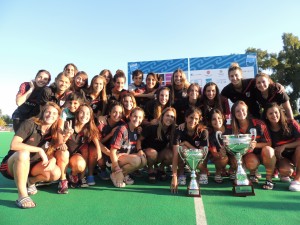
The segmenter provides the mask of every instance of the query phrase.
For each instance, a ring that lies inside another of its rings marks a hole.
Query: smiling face
[[[97,79],[96,77],[93,81],[92,85],[94,93],[99,93],[103,90],[104,86],[104,84],[103,80],[99,77]]]
[[[120,91],[122,91],[124,87],[125,83],[125,79],[123,77],[119,77],[116,79],[115,86],[115,90]]]
[[[187,127],[189,129],[195,129],[197,125],[198,125],[200,121],[200,117],[199,113],[193,112],[195,113],[193,113],[189,115],[185,118]]]
[[[263,92],[267,91],[270,84],[270,82],[268,78],[264,76],[260,76],[256,78],[256,86],[259,91]]]
[[[247,119],[247,111],[248,109],[246,105],[242,104],[238,104],[234,111],[236,119],[240,121]]]
[[[61,76],[57,79],[55,83],[56,83],[57,90],[60,92],[65,92],[70,86],[70,79],[67,77],[63,75]]]
[[[280,120],[280,112],[278,108],[276,107],[272,107],[268,109],[266,113],[266,116],[268,120],[269,120],[271,124],[277,124]]]
[[[59,114],[58,110],[54,107],[52,106],[48,106],[44,112],[43,114],[43,118],[44,124],[51,125],[54,123],[55,123],[59,116]]]
[[[38,74],[35,79],[35,83],[37,86],[38,87],[42,87],[46,86],[49,82],[50,77],[49,76],[47,73],[43,72],[42,72]]]
[[[205,92],[204,94],[206,95],[207,99],[211,100],[215,100],[214,99],[216,96],[216,86],[214,85],[209,85],[211,86],[207,86],[206,90],[205,88]]]
[[[70,111],[70,112],[75,113],[78,108],[79,108],[80,104],[81,103],[77,100],[72,100],[67,102],[67,106]]]
[[[90,121],[91,115],[90,109],[86,106],[81,106],[79,109],[77,119],[80,124],[86,124]]]
[[[117,105],[113,107],[109,114],[112,121],[117,122],[118,122],[122,119],[123,115],[123,110],[121,106]]]
[[[151,90],[152,89],[154,88],[157,82],[155,78],[153,77],[155,76],[150,75],[148,77],[147,75],[146,82],[147,88]]]
[[[231,83],[235,86],[237,86],[241,85],[242,78],[242,74],[240,70],[233,70],[229,72],[229,79]]]
[[[135,110],[135,111],[131,113],[130,118],[130,124],[133,125],[131,126],[135,128],[141,125],[142,121],[144,118],[144,112],[141,110]]]
[[[125,109],[130,111],[131,110],[133,109],[134,104],[132,98],[129,96],[127,96],[123,98],[123,102],[122,102]]]
[[[174,75],[174,79],[173,77],[174,80],[174,84],[177,86],[179,86],[183,85],[183,77],[182,73],[178,71],[178,73],[177,71]]]
[[[74,81],[76,86],[80,88],[85,86],[87,81],[87,77],[83,75],[78,75],[76,76]]]
[[[223,125],[223,119],[222,115],[221,115],[218,113],[214,113],[212,116],[211,120],[211,124],[214,129],[215,130],[219,130]]]
[[[65,70],[66,73],[68,77],[73,78],[75,75],[75,70],[74,66],[70,65],[68,65]]]
[[[168,126],[172,125],[175,121],[175,113],[171,110],[169,110],[165,113],[164,114],[162,119],[163,125]]]
[[[192,86],[189,90],[188,94],[189,98],[189,100],[194,100],[198,99],[199,95],[200,95],[199,90],[197,86]]]
[[[161,92],[160,90],[159,96],[159,100],[160,104],[164,106],[165,105],[166,105],[169,100],[169,91],[167,90],[162,90]]]

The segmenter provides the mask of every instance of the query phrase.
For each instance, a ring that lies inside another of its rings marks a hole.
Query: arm
[[[286,101],[286,102],[282,104],[282,105],[284,109],[288,120],[290,120],[294,119],[292,109],[289,101]]]
[[[178,150],[179,145],[173,145],[173,152],[172,169],[172,175],[171,188],[170,186],[171,190],[171,193],[177,193],[178,191],[178,186],[177,175],[178,159],[178,153],[177,148]]]
[[[276,147],[275,148],[275,152],[276,158],[280,159],[284,158],[282,156],[282,152],[283,153],[285,149],[292,148],[298,148],[296,147],[300,146],[300,140],[297,140],[297,141],[289,143]]]
[[[21,90],[23,85],[23,84],[21,85],[20,90],[16,97],[16,102],[17,106],[19,106],[23,104],[30,96],[32,93],[34,89],[34,85],[33,81],[30,81],[29,86],[30,84],[30,87],[28,91],[24,93],[23,94]]]

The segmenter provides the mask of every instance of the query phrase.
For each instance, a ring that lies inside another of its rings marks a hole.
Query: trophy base
[[[187,196],[190,197],[201,197],[200,189],[193,189],[187,188]]]
[[[249,196],[253,196],[255,195],[253,186],[252,184],[246,185],[238,185],[234,184],[233,187],[233,192],[234,196],[238,196],[242,197]]]

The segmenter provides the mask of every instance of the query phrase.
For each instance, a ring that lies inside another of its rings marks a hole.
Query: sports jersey
[[[189,104],[189,100],[187,98],[181,99],[175,102],[173,106],[176,110],[176,122],[178,125],[184,123],[185,121],[185,112],[188,111],[186,110],[192,106]],[[197,106],[200,110],[200,101],[197,101],[195,105],[196,108]]]
[[[186,127],[185,128],[183,131],[178,129],[176,129],[175,136],[173,143],[173,145],[178,145],[182,142],[186,141],[196,148],[198,148],[202,146],[209,146],[208,134],[208,130],[204,129],[199,133],[199,135],[198,136],[196,132],[191,136],[189,136]]]
[[[12,115],[12,119],[16,119],[23,120],[28,119],[34,116],[38,115],[39,111],[40,111],[39,106],[38,104],[40,95],[44,88],[41,88],[35,87],[31,94],[30,95],[27,100],[15,110]],[[30,88],[30,84],[29,82],[25,82],[20,85],[19,91],[17,95],[23,96]]]
[[[138,137],[138,135],[135,129],[133,132],[130,131],[129,126],[130,125],[126,124],[118,127],[113,136],[110,143],[112,143],[111,144],[110,148],[117,149],[118,151],[118,153],[128,153],[126,154],[137,153],[136,144]]]
[[[250,114],[257,118],[260,118],[260,110],[259,105],[256,100],[254,91],[255,87],[255,79],[253,78],[251,79],[242,79],[242,91],[241,93],[235,90],[233,84],[231,83],[225,86],[221,92],[221,95],[229,99],[234,103],[238,101],[239,100],[243,101],[247,104],[249,111]]]
[[[152,148],[156,150],[158,152],[166,148],[170,143],[170,132],[164,133],[162,130],[162,140],[159,140],[157,134],[158,125],[150,125],[142,129],[142,134],[141,134],[144,139],[142,142],[142,147],[143,149],[148,148]]]
[[[50,132],[44,135],[42,135],[41,126],[36,124],[32,119],[28,119],[23,122],[20,126],[20,128],[16,131],[15,136],[21,137],[23,140],[22,144],[23,143],[27,144],[28,145],[39,147],[44,149],[45,151],[49,146],[50,141],[51,143],[52,137]],[[4,158],[3,161],[4,162],[8,160],[8,158],[16,152],[12,149],[11,149]],[[30,154],[31,159],[36,155],[34,154],[39,154],[34,152]],[[30,161],[32,162],[37,160],[35,159]]]
[[[279,90],[274,86],[270,86],[268,89],[268,96],[266,100],[264,97],[263,97],[261,92],[256,88],[255,89],[255,97],[258,102],[263,109],[266,105],[268,103],[276,102],[279,106],[280,105],[290,100],[289,99],[288,95],[285,92],[281,93],[279,93]]]
[[[270,128],[269,131],[271,136],[272,142],[272,147],[277,147],[286,144],[294,142],[300,140],[300,126],[297,121],[293,120],[288,124],[288,125],[291,131],[290,135],[287,135],[283,133],[283,129],[281,129],[278,131],[272,131]]]
[[[218,137],[218,141],[216,135],[216,131],[211,131],[209,135],[210,151],[213,151],[211,150],[216,149],[218,153],[220,151],[222,144],[223,146],[223,141],[222,139]],[[230,135],[232,134],[232,130],[227,128],[226,127],[224,133],[221,134],[223,135]]]
[[[124,122],[122,121],[117,122],[114,126],[112,126],[109,124],[107,120],[106,119],[107,123],[106,124],[102,123],[101,123],[97,126],[100,132],[100,139],[102,139],[106,137],[116,126],[120,126],[124,124]],[[110,148],[110,140],[109,140],[104,143],[101,144],[105,145],[108,148]]]
[[[48,101],[53,102],[60,106],[62,108],[64,105],[68,95],[68,94],[72,93],[70,91],[63,93],[61,96],[57,97],[56,94],[56,85],[52,85],[48,87],[45,87],[41,93],[40,104],[42,106],[46,104]]]

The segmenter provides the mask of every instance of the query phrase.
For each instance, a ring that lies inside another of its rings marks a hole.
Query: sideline
[[[201,198],[197,197],[194,197],[195,210],[196,218],[196,225],[207,225],[207,222],[204,208],[202,198],[200,197]]]

